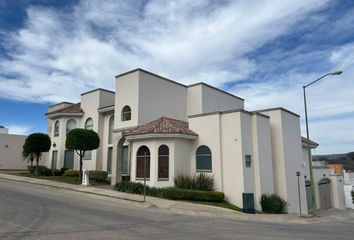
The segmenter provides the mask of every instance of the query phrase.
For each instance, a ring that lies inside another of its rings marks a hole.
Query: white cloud
[[[295,0],[283,1],[279,0],[267,1],[220,1],[216,4],[206,0],[192,1],[150,1],[144,5],[141,1],[97,1],[82,1],[70,11],[39,7],[30,7],[27,11],[28,16],[25,26],[16,32],[8,34],[7,45],[8,53],[13,59],[1,61],[0,69],[3,74],[0,78],[0,94],[8,98],[40,102],[53,102],[65,100],[73,101],[78,100],[79,93],[95,87],[114,88],[114,75],[133,68],[141,67],[185,83],[204,81],[217,86],[250,76],[256,69],[254,62],[244,55],[283,34],[289,32],[294,24],[310,13],[320,9],[326,5],[326,1],[314,0],[304,2]],[[14,87],[9,89],[9,83]]]
[[[31,128],[30,126],[26,126],[22,125],[12,124],[13,125],[8,125],[5,127],[9,129],[9,134],[27,135],[30,133]]]
[[[184,83],[189,83],[202,81],[219,87],[236,81],[253,78],[255,74],[262,75],[257,81],[235,86],[232,92],[246,99],[246,107],[250,110],[269,107],[282,106],[303,115],[302,85],[311,81],[321,74],[323,69],[333,70],[338,68],[344,71],[342,75],[328,78],[308,90],[309,114],[311,121],[311,136],[321,144],[319,151],[326,152],[335,151],[339,143],[322,134],[329,129],[334,129],[331,135],[339,134],[345,142],[351,141],[339,127],[343,122],[336,121],[336,116],[354,113],[353,95],[354,57],[354,43],[335,49],[301,49],[308,47],[301,44],[294,50],[273,50],[264,62],[253,59],[249,54],[282,36],[307,27],[310,21],[320,23],[325,18],[315,13],[327,6],[328,1],[316,0],[300,1],[296,0],[244,1],[209,1],[205,0],[185,1],[115,1],[82,1],[71,9],[60,10],[40,7],[30,7],[27,11],[28,16],[24,27],[15,32],[0,31],[3,43],[12,59],[3,59],[0,63],[0,95],[7,98],[28,101],[43,102],[78,101],[81,92],[97,87],[113,89],[115,75],[134,68],[140,67]],[[310,66],[320,59],[326,59],[328,66],[307,71],[298,71],[295,65]],[[342,20],[336,20],[333,27],[324,27],[332,29],[330,35],[336,35],[341,27],[353,21],[350,14]],[[317,38],[316,34],[311,32],[303,37],[303,41]],[[271,73],[280,66],[287,69],[280,73]]]

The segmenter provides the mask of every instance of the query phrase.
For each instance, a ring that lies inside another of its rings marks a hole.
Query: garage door
[[[318,184],[319,195],[320,207],[322,209],[328,209],[333,207],[332,203],[331,184],[331,180],[327,178],[324,178],[320,180]]]

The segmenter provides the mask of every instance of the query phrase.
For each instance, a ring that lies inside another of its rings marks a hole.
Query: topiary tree
[[[27,148],[26,145],[23,145],[23,149],[22,154],[23,160],[29,160],[31,165],[31,169],[30,167],[32,174],[33,168],[34,155],[33,153],[29,153],[29,151],[25,148]]]
[[[354,205],[354,191],[351,191],[352,201]]]
[[[100,144],[100,140],[98,134],[95,132],[91,130],[77,128],[68,132],[65,145],[68,150],[75,150],[75,152],[79,155],[80,159],[79,165],[80,167],[80,171],[79,178],[80,176],[80,181],[82,181],[82,166],[83,164],[82,159],[85,154],[86,150],[87,151],[93,150],[98,148]]]
[[[31,164],[31,168],[33,165],[33,160],[35,157],[36,163],[36,176],[38,176],[38,166],[41,156],[43,152],[47,152],[49,151],[51,146],[51,142],[50,138],[47,134],[39,133],[33,133],[28,136],[25,141],[23,148],[22,156],[25,158],[30,158]]]

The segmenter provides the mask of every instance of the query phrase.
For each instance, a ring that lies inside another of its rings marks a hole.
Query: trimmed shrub
[[[163,197],[163,194],[164,188],[153,187],[149,187],[147,188],[148,190],[147,189],[148,194],[147,195],[154,197]]]
[[[61,172],[59,171],[61,170],[55,169],[52,170],[52,175],[55,176],[62,176]]]
[[[197,190],[183,189],[175,188],[169,187],[171,188],[165,188],[162,193],[162,197],[173,200],[187,200],[198,201],[217,202],[222,202],[224,199],[224,193],[220,192],[203,191]]]
[[[60,169],[60,176],[63,176],[66,170],[67,170],[69,169],[64,167]]]
[[[214,185],[215,180],[213,175],[208,175],[204,173],[198,173],[200,174],[195,174],[191,176],[187,175],[179,175],[174,178],[174,184],[176,188],[185,189],[189,189],[205,191],[213,191],[215,190]]]
[[[64,172],[64,176],[74,177],[78,177],[80,172],[79,170],[69,169]]]
[[[284,213],[286,205],[287,205],[286,201],[279,196],[275,194],[267,195],[268,194],[263,194],[262,193],[260,202],[262,209],[262,211],[268,213],[274,213],[279,214]]]
[[[174,200],[184,200],[199,201],[218,202],[222,202],[224,199],[224,193],[220,192],[204,191],[186,189],[182,189],[171,187],[164,188],[152,187],[146,186],[146,195],[155,197],[159,197]],[[137,182],[120,182],[115,185],[115,189],[119,191],[124,192],[136,194],[143,194],[144,184]]]
[[[38,176],[51,176],[53,175],[52,170],[48,168],[45,166],[39,165],[38,168]],[[31,173],[34,174],[32,173],[36,172],[36,168],[38,167],[35,166],[27,166],[27,170]]]
[[[144,185],[142,183],[136,182],[120,182],[115,185],[116,190],[123,192],[131,193],[136,194],[143,194]],[[150,187],[146,186],[146,190],[147,189]]]
[[[351,191],[352,201],[354,205],[354,191]]]
[[[107,179],[108,175],[107,171],[100,171],[90,170],[89,173],[89,179],[97,182],[107,182]]]

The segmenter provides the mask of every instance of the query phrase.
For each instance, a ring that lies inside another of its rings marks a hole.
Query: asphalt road
[[[264,240],[271,239],[312,239],[342,239],[354,240],[354,223],[344,220],[333,223],[311,224],[273,224],[257,222],[251,222],[233,221],[221,219],[173,214],[159,209],[145,207],[138,203],[130,202],[54,188],[11,181],[0,179],[0,240],[25,239],[95,239],[99,240],[108,239],[181,239],[260,239]]]

